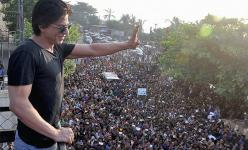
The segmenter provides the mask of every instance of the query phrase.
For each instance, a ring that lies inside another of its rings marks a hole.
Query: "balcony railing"
[[[7,90],[0,90],[0,150],[9,150],[13,149],[11,147],[12,143],[14,140],[15,136],[15,132],[17,124],[17,118],[14,113],[12,113],[9,109],[9,103],[8,94]]]

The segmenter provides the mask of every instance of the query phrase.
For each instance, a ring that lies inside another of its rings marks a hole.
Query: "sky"
[[[149,31],[150,27],[154,28],[157,27],[167,27],[170,21],[173,17],[177,17],[181,20],[188,22],[194,22],[202,19],[209,14],[211,14],[219,17],[234,18],[241,18],[248,19],[248,0],[65,0],[71,2],[71,4],[75,4],[78,2],[83,2],[87,3],[98,10],[98,15],[102,20],[105,13],[106,15],[105,9],[111,9],[116,20],[119,20],[122,14],[132,14],[138,19],[145,20],[144,26],[145,32]]]

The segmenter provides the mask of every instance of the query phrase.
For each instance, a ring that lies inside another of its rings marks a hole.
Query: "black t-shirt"
[[[30,39],[26,41],[15,50],[11,56],[9,60],[8,72],[8,85],[15,86],[24,85],[28,85],[32,84],[32,88],[29,97],[29,99],[34,108],[38,111],[42,118],[52,125],[55,126],[59,119],[60,112],[64,89],[63,70],[63,63],[65,59],[71,52],[75,45],[73,44],[59,44],[54,46],[54,52],[52,53],[40,47],[40,46]],[[52,146],[55,142],[55,141],[36,132],[28,127],[19,120],[18,121],[18,125],[17,127],[20,138],[28,144],[33,145],[40,148]]]

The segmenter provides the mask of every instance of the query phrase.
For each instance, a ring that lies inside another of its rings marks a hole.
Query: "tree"
[[[90,5],[89,5],[86,3],[82,2],[78,2],[77,4],[72,6],[72,16],[70,18],[71,22],[77,23],[84,26],[85,25],[95,25],[100,23],[100,19],[95,15],[98,13],[96,8],[94,8]]]
[[[65,38],[65,42],[68,43],[74,43],[78,41],[80,37],[79,27],[80,29],[80,27],[77,23],[76,25],[72,25],[72,26],[69,30],[69,35]]]
[[[116,17],[112,14],[115,13],[111,10],[113,9],[108,8],[110,9],[106,9],[104,10],[106,13],[106,15],[104,15],[104,19],[107,19],[105,20],[109,21],[113,18],[114,18]]]
[[[131,25],[135,25],[137,23],[136,18],[132,13],[131,17],[130,22]]]
[[[31,37],[33,33],[32,29],[32,25],[25,17],[24,22],[24,38],[27,39]]]
[[[1,30],[0,35],[0,40],[5,40],[7,36],[8,33],[6,32],[7,30],[6,23],[7,22],[3,21],[3,15],[0,11],[0,32]],[[0,2],[0,10],[2,8],[2,4]]]
[[[146,22],[146,20],[138,19],[137,24],[139,25],[139,29],[141,32],[145,32],[144,31],[143,27],[145,22]]]
[[[150,41],[155,41],[153,42],[158,43],[165,37],[166,33],[166,29],[160,28],[156,28],[158,29],[154,29],[152,33],[150,33]]]
[[[74,60],[70,59],[66,59],[64,63],[64,76],[67,77],[68,77],[75,72],[76,68],[76,65]]]
[[[122,30],[124,31],[125,35],[126,36],[130,35],[132,31],[135,21],[136,23],[136,18],[132,15],[127,14],[123,14],[119,21],[122,23]]]
[[[74,25],[70,28],[69,33],[70,34],[66,37],[65,42],[68,43],[75,43],[79,40],[80,36],[79,29],[79,25]],[[76,66],[75,62],[74,60],[66,59],[64,63],[64,71],[65,77],[67,77],[73,73],[75,72]]]
[[[119,20],[121,23],[129,25],[131,21],[130,22],[131,18],[129,14],[123,14],[120,20]]]
[[[248,44],[248,39],[247,35],[248,31],[248,25],[243,23],[237,19],[231,19],[223,18],[217,20],[215,16],[208,15],[198,23],[183,23],[179,21],[173,23],[171,27],[166,31],[166,35],[163,41],[161,42],[166,50],[160,60],[164,73],[175,78],[190,81],[191,83],[208,86],[210,84],[214,86],[214,91],[219,95],[223,97],[228,101],[232,101],[232,105],[237,104],[241,108],[246,105],[245,100],[248,93],[248,82],[247,78],[248,74],[248,69],[247,58],[248,54],[247,50]],[[239,115],[243,112],[240,110]]]
[[[5,15],[3,19],[3,20],[7,22],[7,26],[10,32],[11,31],[16,31],[17,29],[17,22],[18,4],[18,0],[9,0],[4,6],[1,10],[1,12]],[[27,22],[31,22],[32,10],[35,4],[38,0],[24,0],[23,3],[24,18],[25,18],[29,21]]]

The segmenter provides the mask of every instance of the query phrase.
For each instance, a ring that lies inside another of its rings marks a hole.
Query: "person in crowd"
[[[0,61],[0,81],[4,81],[4,77],[5,71],[3,63]]]

